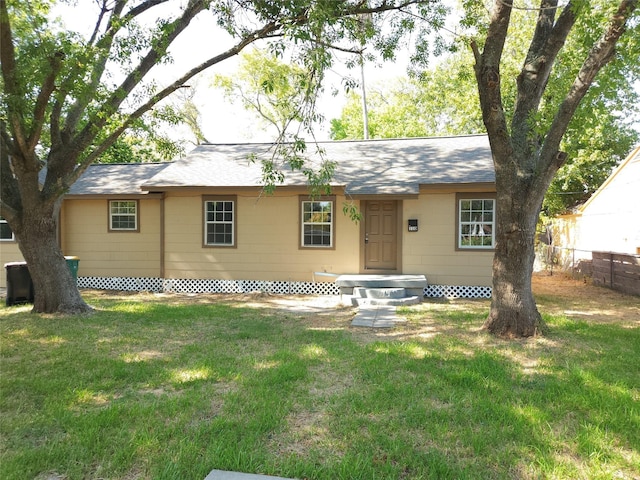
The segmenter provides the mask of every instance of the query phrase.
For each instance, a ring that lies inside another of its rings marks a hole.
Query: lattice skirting
[[[239,280],[189,279],[138,278],[130,277],[78,277],[78,288],[89,288],[101,290],[165,292],[180,293],[246,293],[258,291],[267,293],[293,295],[297,294],[306,295],[339,295],[339,289],[334,282],[302,282]],[[491,298],[491,287],[475,286],[463,286],[429,285],[424,290],[424,296],[429,297],[466,298]]]
[[[102,290],[131,291],[144,291],[159,292],[163,291],[163,279],[159,278],[124,277],[78,277],[78,288],[88,288]]]
[[[333,282],[321,282],[315,283],[307,282],[269,281],[239,280],[200,279],[173,279],[118,277],[78,277],[78,288],[90,288],[102,290],[137,291],[144,291],[182,293],[246,293],[259,291],[275,294],[330,295],[339,295],[339,289]]]
[[[460,286],[438,285],[429,285],[424,290],[424,295],[427,297],[464,298],[491,298],[492,288],[487,286]]]

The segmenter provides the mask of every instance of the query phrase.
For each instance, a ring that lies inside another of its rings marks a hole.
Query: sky
[[[274,140],[274,133],[261,130],[256,114],[246,111],[240,104],[232,104],[223,97],[222,91],[210,86],[212,77],[216,74],[231,76],[237,70],[239,57],[235,56],[208,69],[188,84],[195,86],[195,96],[193,100],[200,112],[202,120],[201,126],[206,139],[212,143],[268,142]],[[156,78],[159,84],[168,84],[188,70],[233,44],[231,37],[216,26],[212,15],[202,14],[195,18],[189,26],[174,43],[170,51],[174,63],[157,69]],[[315,132],[316,140],[328,140],[330,120],[339,117],[346,100],[346,94],[340,93],[336,96],[331,95],[332,90],[344,91],[342,80],[346,75],[360,80],[360,69],[350,70],[343,64],[337,63],[326,75],[324,85],[324,94],[317,104],[319,112],[326,118],[324,124],[318,126]],[[406,75],[409,60],[409,51],[396,52],[397,60],[393,63],[379,64],[365,63],[365,83],[368,89],[386,83],[395,78]],[[94,25],[85,19],[96,19],[95,2],[91,0],[78,0],[78,4],[72,7],[62,7],[58,12],[70,28],[86,34]],[[185,127],[172,130],[172,136],[176,139],[193,137],[189,130]],[[264,47],[265,43],[255,45]]]
[[[223,97],[222,91],[210,86],[212,77],[216,74],[231,76],[238,68],[239,57],[235,56],[213,66],[188,83],[196,88],[193,100],[200,112],[202,120],[202,130],[207,140],[212,143],[261,142],[274,140],[274,133],[261,130],[255,113],[248,112],[240,104],[232,104]],[[230,36],[215,26],[213,16],[204,13],[197,16],[185,31],[178,37],[170,49],[173,61],[170,65],[155,69],[155,78],[160,85],[171,83],[175,78],[233,44]],[[325,118],[324,124],[319,125],[315,131],[317,140],[328,140],[330,119],[339,117],[346,98],[345,94],[331,95],[332,90],[336,89],[343,93],[342,77],[349,76],[360,79],[360,69],[350,70],[343,64],[338,63],[326,73],[323,96],[318,102],[318,110]],[[60,6],[54,11],[54,15],[59,15],[69,28],[88,35],[93,25],[88,19],[98,18],[94,0],[78,0],[78,4],[71,6]],[[366,63],[364,68],[366,85],[370,87],[396,77],[406,75],[409,52],[398,52],[398,60],[393,63],[380,64]],[[193,137],[185,126],[184,128],[174,129],[172,137]],[[263,47],[267,44],[256,42],[256,46]]]
[[[236,56],[208,69],[200,75],[195,83],[197,87],[194,101],[202,116],[203,133],[210,143],[223,143],[273,140],[273,131],[268,132],[260,130],[256,114],[246,110],[239,104],[231,104],[224,98],[221,90],[210,87],[212,77],[216,74],[231,76],[238,69],[239,57]],[[324,84],[324,93],[317,103],[319,111],[325,118],[324,124],[319,125],[315,132],[318,140],[329,140],[329,123],[331,119],[339,117],[346,100],[344,92],[343,78],[349,76],[353,77],[360,81],[360,69],[349,69],[342,63],[337,63],[326,74]],[[174,59],[173,70],[183,71],[205,59],[213,50],[191,48],[212,35],[207,30],[207,20],[196,18],[192,29],[183,33],[183,37],[176,42],[173,55]],[[397,62],[383,64],[366,63],[364,68],[365,84],[370,87],[396,77],[406,75],[409,53],[399,51]],[[219,40],[226,41],[228,37],[221,35],[208,41],[219,44]],[[331,92],[336,89],[341,93],[334,96]],[[263,43],[257,47],[263,47],[267,44]],[[217,46],[216,51],[223,50]]]

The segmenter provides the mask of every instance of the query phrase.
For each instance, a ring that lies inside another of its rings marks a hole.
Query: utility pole
[[[362,100],[363,124],[363,137],[365,140],[369,139],[368,119],[368,115],[366,95],[364,64],[365,60],[364,56],[365,44],[364,39],[361,44],[360,56],[361,78]],[[371,25],[373,21],[372,14],[361,14],[358,18],[363,35]]]
[[[363,123],[363,137],[365,140],[369,139],[368,124],[368,115],[366,93],[365,81],[364,64],[364,57],[362,52],[360,55],[361,77],[362,101]]]

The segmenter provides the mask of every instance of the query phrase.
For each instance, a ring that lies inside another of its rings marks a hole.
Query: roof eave
[[[162,198],[163,194],[155,191],[153,192],[125,193],[79,193],[67,194],[63,196],[63,200],[94,199],[102,199],[106,198],[113,199],[119,198],[123,199],[142,198],[148,199],[157,198]]]
[[[440,192],[444,191],[467,192],[496,192],[496,186],[495,182],[461,182],[457,183],[449,182],[438,183],[420,184],[420,193],[425,192],[436,191]]]

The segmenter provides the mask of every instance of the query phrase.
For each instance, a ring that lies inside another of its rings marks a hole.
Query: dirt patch
[[[546,273],[533,275],[532,286],[540,311],[555,314],[563,314],[572,318],[580,318],[593,322],[614,322],[629,326],[640,327],[640,297],[623,294],[604,287],[595,286],[587,279],[575,279],[569,276],[557,273],[552,275]]]
[[[559,273],[552,274],[542,273],[533,275],[532,288],[541,313],[562,314],[572,317],[580,317],[596,322],[615,322],[634,325],[640,327],[640,297],[623,294],[607,288],[593,285],[588,279],[575,279],[567,275]],[[249,294],[245,295],[225,296],[228,300],[237,300],[248,306],[263,308],[283,309],[294,313],[316,315],[330,310],[333,315],[337,312],[347,316],[355,314],[356,308],[341,303],[339,296],[288,296],[263,294],[259,295]],[[489,300],[461,299],[450,300],[438,299],[427,299],[426,303],[437,309],[439,307],[448,311],[457,310],[478,310],[488,307]],[[428,336],[428,330],[420,333]]]
[[[532,286],[541,313],[560,314],[577,320],[581,319],[592,322],[615,322],[628,327],[640,327],[640,298],[620,293],[604,287],[595,286],[587,279],[575,279],[561,273],[542,273],[533,275]],[[244,294],[185,294],[163,293],[142,293],[91,291],[92,295],[99,296],[120,297],[124,300],[132,296],[147,296],[150,301],[161,299],[167,302],[179,304],[221,302],[262,309],[271,312],[284,311],[295,316],[308,323],[311,329],[341,329],[350,328],[350,323],[357,309],[343,302],[340,296],[275,295],[262,292],[255,292]],[[421,321],[419,326],[411,322],[398,324],[394,329],[373,329],[358,327],[358,331],[368,331],[367,335],[374,339],[386,339],[402,340],[416,336],[427,337],[437,333],[442,333],[443,326],[432,318]],[[486,310],[489,304],[489,300],[459,299],[452,300],[440,299],[426,299],[425,304],[413,308],[420,310],[427,309],[433,311],[443,309],[449,312],[453,310],[470,310],[477,311]]]

